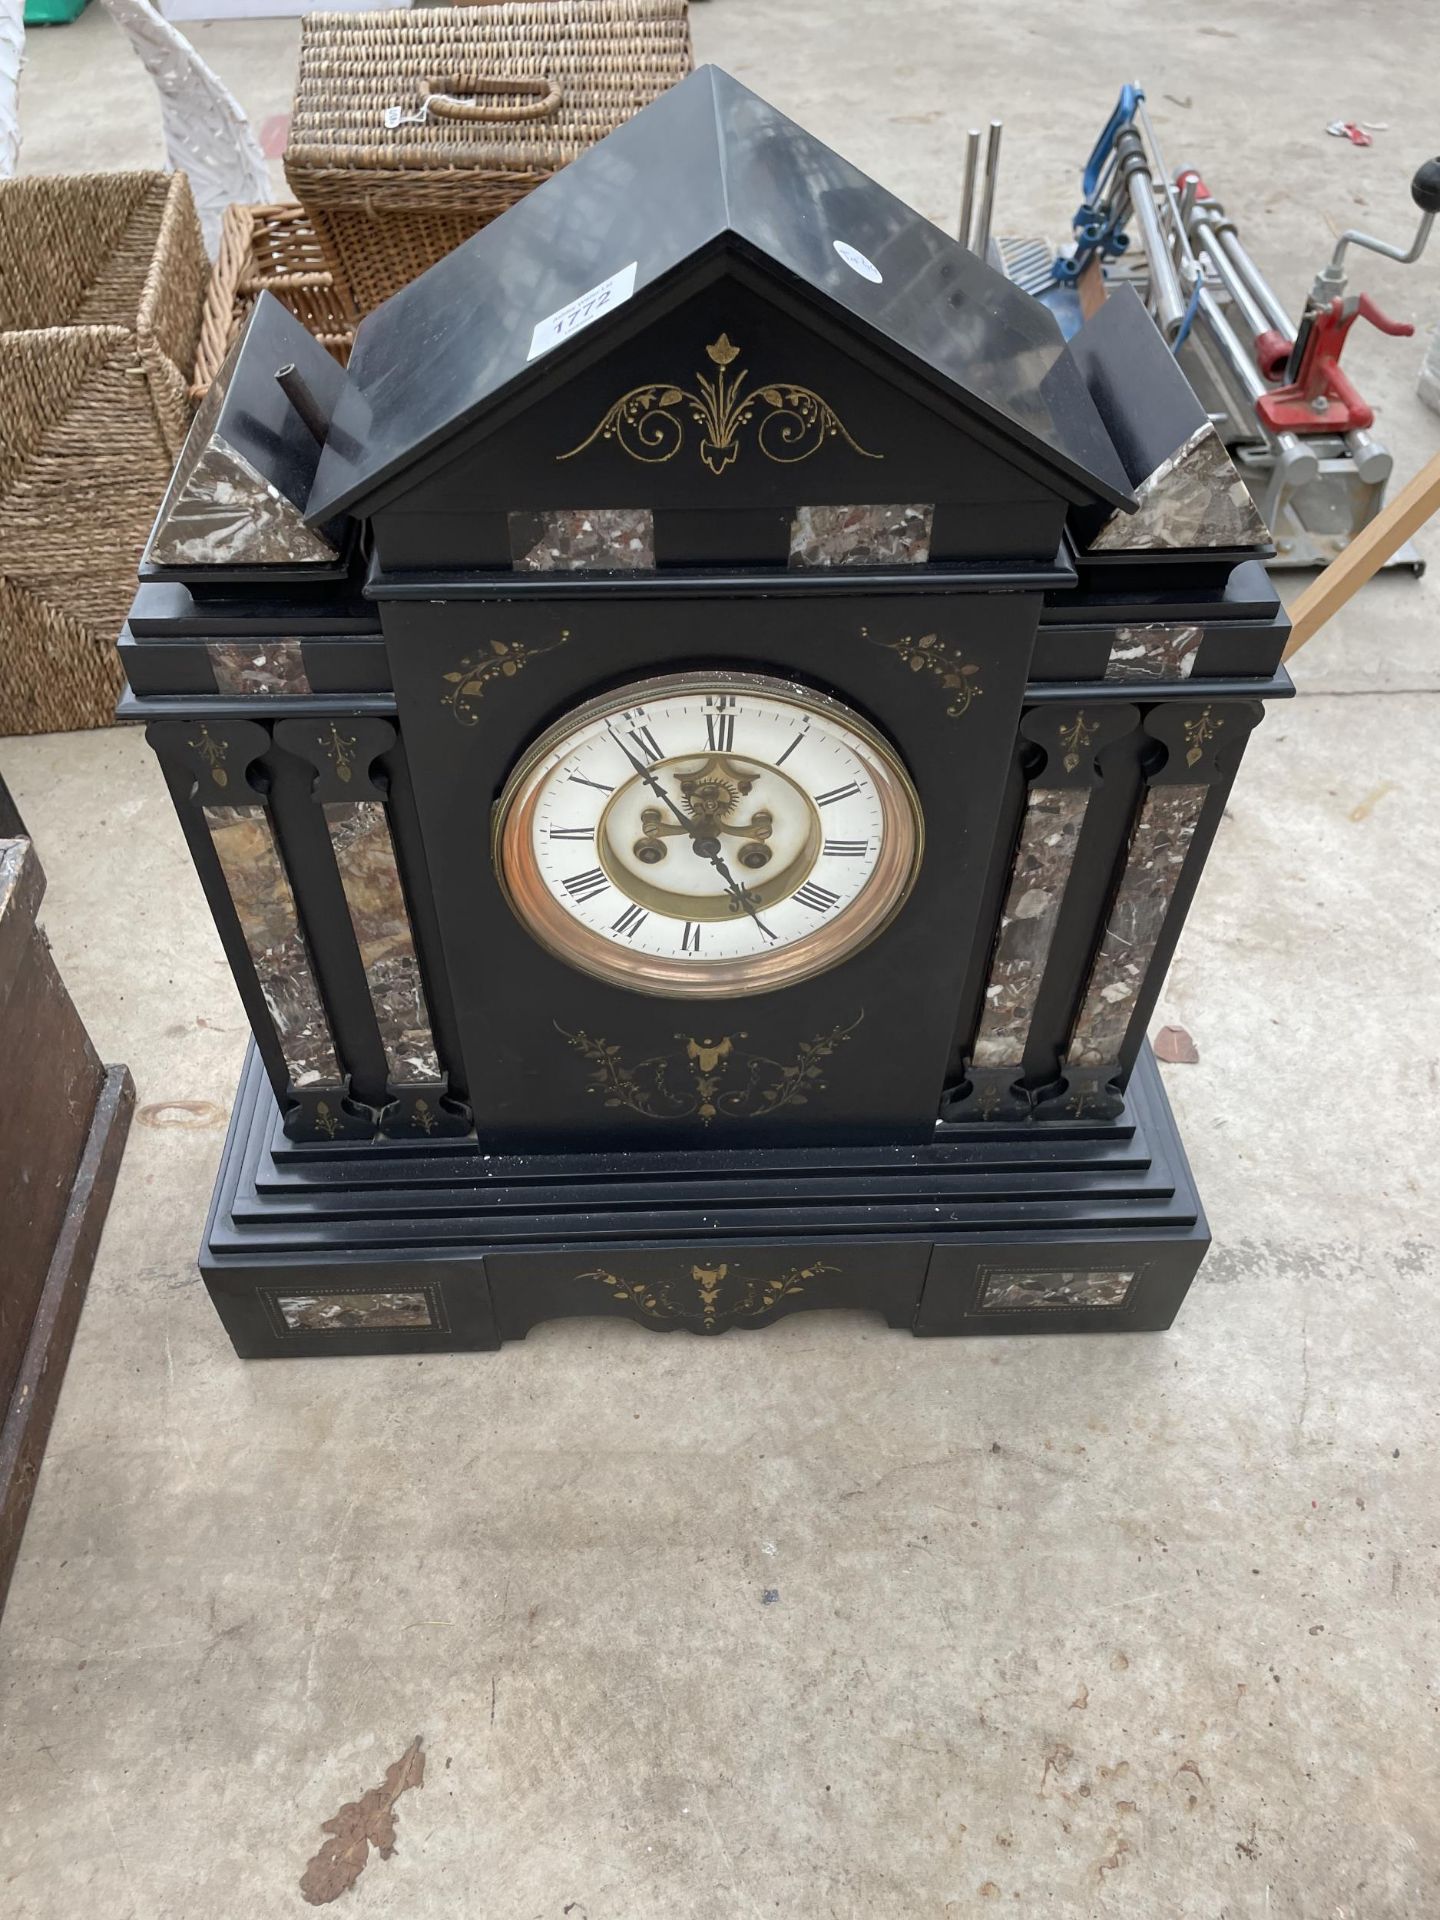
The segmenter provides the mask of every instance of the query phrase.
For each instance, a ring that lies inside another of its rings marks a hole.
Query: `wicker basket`
[[[188,183],[182,175],[139,172],[100,175],[36,176],[0,182],[0,733],[31,733],[108,725],[122,680],[114,643],[134,592],[135,567],[190,419],[188,372],[193,363],[209,266]]]
[[[519,0],[505,4],[358,14],[311,14],[303,22],[299,80],[284,167],[290,186],[313,220],[331,267],[366,313],[690,72],[692,62],[685,0]],[[386,127],[387,108],[407,116],[402,125]]]
[[[291,202],[269,205],[233,205],[225,210],[218,252],[205,305],[191,391],[193,399],[201,398],[218,372],[259,292],[272,292],[342,364],[347,364],[358,317],[352,300],[327,268],[315,231],[303,209]]]

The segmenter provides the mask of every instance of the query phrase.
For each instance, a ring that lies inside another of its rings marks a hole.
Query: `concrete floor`
[[[794,1316],[758,1338],[660,1339],[621,1323],[552,1323],[495,1356],[243,1366],[232,1357],[191,1265],[243,1046],[242,1018],[154,766],[134,731],[0,743],[51,879],[45,923],[104,1055],[131,1063],[142,1099],[0,1638],[0,1911],[14,1920],[261,1920],[304,1911],[296,1884],[324,1821],[424,1733],[429,1780],[399,1803],[399,1852],[371,1865],[339,1911],[502,1920],[901,1920],[1005,1913],[1180,1920],[1418,1920],[1439,1910],[1436,1119],[1440,527],[1429,531],[1431,576],[1381,580],[1298,661],[1301,695],[1256,736],[1157,1019],[1189,1027],[1202,1062],[1165,1070],[1218,1242],[1171,1336],[923,1344],[848,1315]],[[1213,0],[1199,18],[1128,0],[1083,17],[1048,0],[994,7],[717,0],[696,9],[697,44],[937,218],[951,213],[964,125],[1004,113],[1003,227],[1063,232],[1083,159],[1122,79],[1144,80],[1173,160],[1198,159],[1228,196],[1285,297],[1297,301],[1335,231],[1355,220],[1409,232],[1408,174],[1435,142],[1428,0],[1270,8]],[[159,151],[148,94],[95,8],[75,29],[35,34],[23,111],[33,166],[134,163]],[[1357,331],[1352,362],[1406,476],[1440,443],[1440,423],[1412,397],[1423,345]],[[257,121],[287,104],[293,24],[196,30]],[[1367,267],[1362,282],[1403,318],[1440,317],[1440,254],[1422,271]],[[1323,135],[1332,116],[1389,122],[1366,153]]]

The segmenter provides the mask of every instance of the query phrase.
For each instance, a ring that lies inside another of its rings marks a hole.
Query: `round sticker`
[[[883,277],[872,261],[864,254],[847,242],[837,239],[832,243],[836,253],[845,264],[862,277],[876,284],[882,283]]]

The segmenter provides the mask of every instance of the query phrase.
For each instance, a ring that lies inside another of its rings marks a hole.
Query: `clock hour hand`
[[[766,938],[773,941],[778,937],[764,922],[746,892],[736,881],[719,850],[719,841],[707,832],[702,834],[695,822],[679,806],[650,770],[625,744],[607,721],[607,732],[651,792],[667,806],[690,837],[695,852],[710,862],[724,882],[734,901],[749,914]]]

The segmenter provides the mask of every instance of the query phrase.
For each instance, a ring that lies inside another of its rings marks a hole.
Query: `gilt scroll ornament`
[[[759,1320],[786,1300],[803,1294],[808,1280],[840,1270],[828,1263],[816,1261],[805,1265],[794,1265],[767,1279],[748,1274],[731,1263],[691,1264],[688,1275],[656,1282],[625,1279],[602,1266],[576,1276],[608,1287],[614,1300],[632,1309],[648,1326],[687,1325],[703,1332],[719,1332],[732,1325]]]
[[[724,332],[704,349],[716,372],[695,374],[693,389],[657,380],[633,388],[614,402],[586,438],[556,459],[570,460],[599,442],[610,441],[630,458],[650,465],[668,462],[680,452],[686,440],[686,415],[702,430],[697,452],[704,465],[718,477],[738,459],[743,431],[755,423],[754,443],[765,459],[790,465],[807,459],[836,437],[863,458],[883,459],[859,445],[829,403],[812,389],[785,381],[747,386],[747,370],[729,371],[741,351]]]
[[[861,1024],[863,1012],[853,1022],[800,1042],[793,1059],[785,1063],[745,1049],[746,1033],[699,1038],[677,1033],[675,1049],[630,1062],[617,1044],[582,1030],[572,1033],[556,1024],[557,1032],[587,1061],[590,1093],[601,1096],[605,1107],[628,1109],[649,1119],[696,1120],[708,1128],[716,1119],[757,1118],[806,1103],[812,1093],[825,1088],[824,1064]]]

